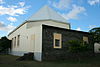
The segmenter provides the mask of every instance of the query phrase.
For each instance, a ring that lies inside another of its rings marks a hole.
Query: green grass
[[[69,61],[70,60],[62,61],[44,61],[40,62],[34,61],[16,61],[16,58],[19,58],[17,56],[7,55],[0,55],[0,67],[100,67],[100,56],[86,59],[80,61],[80,62],[71,60]]]

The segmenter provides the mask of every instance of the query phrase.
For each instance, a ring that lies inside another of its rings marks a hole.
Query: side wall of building
[[[28,23],[25,23],[25,24],[21,26],[21,27],[16,30],[11,34],[7,37],[11,40],[12,40],[12,48],[11,53],[12,55],[23,56],[24,53],[34,52],[34,59],[39,60],[37,61],[41,61],[42,60],[41,56],[42,52],[42,46],[41,48],[42,44],[42,33],[41,35],[42,31],[42,27],[41,29],[42,26],[41,25],[37,25],[30,28],[28,28]],[[17,45],[18,41],[17,43],[18,39],[18,35],[20,35],[19,42],[19,46]],[[14,39],[16,36],[16,42]]]
[[[28,50],[29,46],[26,46],[29,44],[27,43],[28,37],[26,33],[27,32],[26,29],[26,24],[23,25],[11,34],[7,37],[11,40],[12,40],[12,47],[11,54],[21,56],[24,54],[22,53],[26,53],[30,50]],[[17,38],[19,34],[20,36],[20,42],[18,47],[17,45]],[[15,39],[16,37],[16,41]],[[22,31],[23,31],[23,32],[22,33]]]
[[[43,60],[51,60],[62,59],[60,58],[66,59],[67,55],[67,49],[68,51],[67,47],[68,48],[67,42],[70,40],[78,40],[83,41],[83,36],[84,36],[89,38],[89,42],[90,44],[90,39],[89,34],[83,32],[73,31],[65,29],[61,29],[61,28],[54,27],[43,25],[42,36],[42,56]],[[62,44],[61,42],[62,47],[60,48],[54,48],[54,33],[62,34],[61,35],[61,36]]]

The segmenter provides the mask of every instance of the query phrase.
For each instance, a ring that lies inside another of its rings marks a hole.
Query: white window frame
[[[53,36],[54,37],[53,40],[54,38],[53,42],[54,40],[53,44],[53,48],[62,48],[62,34],[56,33],[54,33]],[[59,46],[56,46],[56,42],[54,41],[59,40]]]
[[[87,40],[89,40],[87,36],[83,36],[83,42],[89,43],[89,41]]]

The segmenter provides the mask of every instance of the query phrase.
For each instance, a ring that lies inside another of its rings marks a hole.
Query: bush
[[[2,37],[0,40],[0,52],[2,52],[8,50],[8,48],[11,48],[11,42],[8,38],[7,40],[7,37]]]
[[[68,41],[69,46],[68,49],[69,52],[75,52],[75,53],[88,51],[90,50],[90,45],[86,43],[81,42],[83,41],[73,40],[69,40],[71,41]]]
[[[78,40],[71,40],[66,43],[70,46],[68,48],[69,56],[69,60],[71,57],[74,61],[74,59],[79,61],[80,63],[80,59],[81,60],[85,58],[87,58],[93,56],[93,53],[91,49],[92,49],[90,44],[88,44]]]

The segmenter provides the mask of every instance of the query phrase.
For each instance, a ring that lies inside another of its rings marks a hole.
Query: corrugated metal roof
[[[46,5],[42,8],[28,19],[27,21],[31,21],[42,20],[46,20],[50,19],[51,20],[55,20],[63,22],[66,22],[67,23],[66,19],[59,14],[51,8]]]

